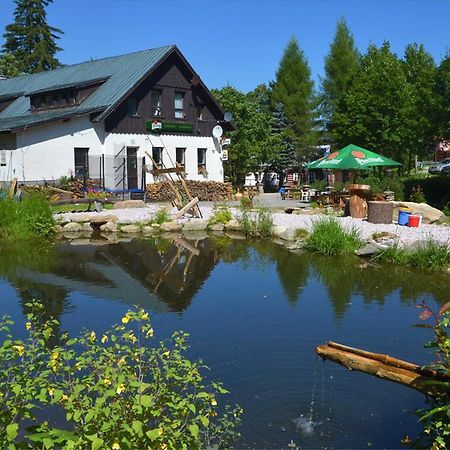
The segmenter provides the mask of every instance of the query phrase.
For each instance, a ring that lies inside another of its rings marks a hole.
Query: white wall
[[[103,151],[103,125],[94,127],[87,116],[72,119],[66,122],[60,121],[28,128],[17,133],[17,149],[10,152],[7,170],[3,171],[7,177],[6,181],[16,177],[21,181],[29,182],[57,180],[62,176],[70,176],[74,170],[74,147],[88,147],[91,155],[95,154],[101,155]]]
[[[0,181],[8,181],[15,177],[20,181],[33,182],[58,180],[62,176],[71,176],[74,171],[74,148],[79,147],[89,148],[89,157],[105,155],[106,187],[115,189],[114,170],[114,156],[124,147],[138,147],[137,154],[138,158],[146,157],[146,163],[151,166],[151,160],[144,152],[152,153],[152,147],[163,147],[163,162],[166,167],[174,167],[176,159],[176,147],[186,148],[185,157],[187,179],[203,181],[209,180],[223,182],[223,169],[221,157],[221,148],[217,141],[211,137],[166,135],[162,136],[142,134],[125,134],[105,133],[103,123],[96,124],[91,122],[87,116],[82,116],[65,122],[59,121],[29,128],[16,134],[18,149],[6,152],[7,166],[2,166],[0,172]],[[198,173],[197,160],[197,148],[206,148],[206,164],[207,176]],[[93,174],[98,175],[98,163],[95,158],[90,158],[90,164],[96,164],[92,169]],[[146,174],[146,183],[154,182],[152,175]],[[141,185],[141,171],[138,170],[139,179],[138,186]]]

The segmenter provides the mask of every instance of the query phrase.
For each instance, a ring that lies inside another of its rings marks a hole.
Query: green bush
[[[443,211],[444,207],[450,207],[450,175],[444,176],[431,176],[427,178],[411,178],[404,181],[404,188],[405,198],[410,199],[414,188],[420,187],[420,188],[424,195],[428,204]]]
[[[0,199],[0,235],[6,236],[12,238],[46,237],[52,235],[54,223],[51,207],[43,194],[32,194],[30,195],[24,195],[21,201],[18,201],[6,198]]]
[[[353,253],[357,249],[361,247],[362,243],[359,232],[356,228],[353,228],[349,231],[344,230],[340,223],[334,218],[318,219],[313,225],[312,231],[306,240],[306,248],[318,253],[326,255],[333,255]]]
[[[237,435],[235,428],[239,421],[240,407],[218,414],[218,397],[227,392],[220,383],[205,384],[201,373],[206,368],[199,362],[192,362],[185,357],[187,334],[175,333],[169,343],[161,342],[152,347],[154,331],[150,324],[148,314],[141,310],[130,311],[122,318],[122,322],[100,336],[93,331],[89,331],[76,338],[71,338],[66,334],[57,337],[54,332],[60,325],[55,319],[41,323],[42,305],[34,303],[25,305],[34,312],[29,314],[26,326],[29,336],[23,341],[14,339],[10,331],[12,321],[6,318],[1,325],[1,330],[6,336],[0,347],[0,394],[2,405],[0,412],[0,448],[129,449],[185,449],[226,447]],[[57,413],[60,418],[58,427],[44,420],[45,412]]]
[[[356,176],[355,182],[358,183],[370,185],[372,193],[382,193],[386,191],[393,191],[395,196],[396,200],[404,200],[404,184],[401,178],[397,175],[389,175],[382,171],[372,169],[366,172],[364,171],[359,172],[357,178]]]
[[[152,218],[150,223],[163,224],[161,223],[169,222],[171,219],[169,214],[165,208],[159,208],[158,210]]]
[[[412,250],[402,248],[397,244],[390,247],[382,251],[377,255],[374,258],[378,260],[415,267],[424,270],[446,270],[450,265],[450,250],[448,246],[440,244],[432,240],[428,240],[422,245]]]
[[[243,208],[251,208],[252,206],[252,201],[249,197],[243,196],[240,200],[240,206]]]
[[[269,209],[261,207],[254,210],[250,210],[247,208],[242,207],[239,215],[238,216],[238,220],[245,235],[251,237],[268,237],[272,235],[273,223],[272,215]]]
[[[210,225],[221,223],[221,224],[225,224],[229,222],[232,218],[232,214],[230,210],[227,206],[221,205],[223,206],[214,207],[213,214],[208,223]]]

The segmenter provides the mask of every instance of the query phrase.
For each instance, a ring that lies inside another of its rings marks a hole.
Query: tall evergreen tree
[[[13,55],[19,63],[21,72],[34,73],[54,69],[60,65],[59,61],[55,58],[56,53],[62,49],[56,43],[63,31],[51,26],[47,23],[46,8],[54,0],[15,0],[16,5],[14,13],[14,22],[6,26],[6,30],[4,34],[5,42],[3,45],[3,53]]]
[[[316,143],[315,119],[316,119],[314,88],[306,58],[302,50],[300,50],[297,40],[293,37],[289,42],[285,50],[276,74],[276,79],[272,86],[272,101],[274,106],[278,103],[283,103],[285,114],[292,127],[297,143],[300,159],[306,159]]]
[[[404,137],[405,148],[408,153],[408,169],[412,168],[414,154],[421,158],[426,158],[430,151],[436,137],[439,133],[437,124],[433,117],[437,104],[434,88],[437,70],[435,62],[433,58],[425,49],[423,45],[411,44],[406,47],[403,66],[405,71],[406,80],[409,85],[410,98],[406,115],[406,122],[407,130]]]
[[[325,59],[325,77],[322,81],[322,106],[321,111],[324,118],[327,130],[331,131],[333,126],[333,116],[337,103],[347,90],[352,76],[355,74],[359,67],[359,55],[354,43],[353,37],[343,18],[337,24],[335,36],[330,48],[330,52]]]
[[[396,55],[391,52],[389,43],[385,42],[380,49],[372,45],[362,59],[361,68],[355,75],[347,91],[339,101],[334,114],[334,133],[340,147],[352,143],[376,151],[403,163],[407,162],[407,152],[405,148],[405,139],[407,135],[407,114],[410,107],[411,88],[407,82],[403,64]]]

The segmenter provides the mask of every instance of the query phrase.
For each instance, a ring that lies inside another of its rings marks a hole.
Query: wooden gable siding
[[[146,133],[146,122],[155,119],[169,122],[186,123],[192,124],[194,128],[192,135],[211,136],[212,128],[217,124],[216,120],[223,120],[223,114],[215,103],[211,100],[202,87],[197,81],[195,76],[177,54],[173,53],[129,95],[105,121],[105,128],[107,132],[141,134]],[[184,92],[184,119],[175,119],[174,100],[175,92]],[[161,90],[161,116],[153,117],[151,109],[152,103],[152,90]],[[131,96],[137,100],[137,114],[133,116],[128,116],[128,100]],[[203,105],[202,120],[197,120],[198,105]],[[174,134],[184,134],[182,133],[170,133]]]

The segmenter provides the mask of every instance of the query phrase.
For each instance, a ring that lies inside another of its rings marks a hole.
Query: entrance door
[[[138,189],[138,184],[137,151],[137,147],[127,147],[127,181],[128,189]]]

